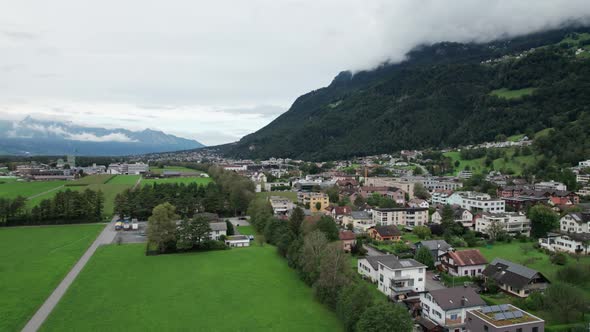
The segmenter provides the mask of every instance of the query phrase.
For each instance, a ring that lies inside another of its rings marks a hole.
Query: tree
[[[324,249],[321,256],[319,270],[319,275],[318,279],[313,286],[314,292],[318,300],[332,309],[335,309],[341,289],[350,283],[349,273],[350,273],[349,257],[342,249],[340,243],[329,243]]]
[[[554,253],[550,258],[550,260],[553,264],[560,265],[564,266],[567,262],[567,257],[565,253],[561,252],[556,252],[558,253]]]
[[[418,182],[414,184],[414,196],[418,198],[423,199],[425,200],[430,198],[430,195],[428,191],[424,186],[422,183]]]
[[[487,229],[486,232],[490,238],[490,240],[494,241],[505,238],[507,234],[502,223],[499,222],[494,220],[490,224]]]
[[[320,265],[323,251],[327,245],[328,242],[324,234],[320,230],[315,230],[304,237],[303,244],[299,258],[299,266],[301,267],[302,277],[305,282],[311,285],[318,279],[320,270]]]
[[[346,287],[340,292],[336,308],[336,312],[339,318],[342,322],[345,330],[350,332],[354,331],[357,323],[362,313],[373,304],[373,296],[366,296],[371,292],[366,283],[360,283],[356,282]]]
[[[550,231],[558,227],[559,227],[559,216],[547,206],[538,204],[529,209],[528,213],[528,217],[531,221],[532,230],[531,231],[531,235],[538,238],[546,235]]]
[[[321,202],[316,202],[315,207],[316,210],[319,211],[320,211],[322,206]]]
[[[545,302],[547,311],[553,315],[559,322],[567,323],[579,320],[583,321],[584,313],[588,311],[588,303],[583,292],[578,288],[573,285],[562,283],[552,283],[545,291]]]
[[[319,220],[315,226],[315,228],[323,233],[328,241],[335,241],[339,239],[339,232],[338,227],[335,222],[331,217],[327,216],[321,216],[320,220]]]
[[[289,219],[289,230],[294,236],[295,237],[299,236],[301,233],[301,226],[305,218],[305,216],[304,212],[301,208],[297,207],[293,210],[293,211]]]
[[[209,239],[210,234],[211,230],[209,222],[205,217],[200,216],[193,219],[183,219],[177,229],[177,247],[180,249],[191,249],[196,246],[202,243],[201,242]]]
[[[426,239],[430,237],[431,235],[431,231],[428,227],[424,226],[415,226],[413,230],[413,233],[421,239]]]
[[[170,248],[176,239],[176,221],[179,217],[175,212],[175,207],[169,203],[164,203],[154,207],[152,214],[148,219],[148,225],[147,234],[148,242],[156,246],[161,253],[163,253],[170,249]]]
[[[415,256],[416,261],[417,261],[425,265],[430,269],[434,268],[434,260],[430,251],[426,246],[421,246],[416,253]]]
[[[332,203],[337,204],[339,201],[339,191],[338,187],[334,186],[331,186],[325,190],[325,192],[329,197],[329,201]]]
[[[385,302],[378,302],[368,308],[360,315],[359,320],[356,326],[356,331],[369,332],[381,332],[385,331],[392,332],[407,332],[412,330],[412,321],[410,316],[406,309],[400,305],[396,304],[392,304]]]
[[[232,223],[228,220],[226,220],[226,228],[227,226],[226,234],[229,236],[234,235],[235,233],[234,227]]]
[[[364,206],[367,202],[366,201],[361,195],[357,195],[353,203],[355,207],[360,208]]]

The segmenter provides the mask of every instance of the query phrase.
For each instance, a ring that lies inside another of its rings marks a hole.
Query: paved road
[[[367,251],[367,256],[381,256],[387,254],[385,253],[380,251],[370,246],[363,244],[363,246]]]
[[[69,287],[100,245],[112,243],[116,233],[114,229],[114,225],[116,218],[113,219],[104,229],[88,249],[56,288],[22,330],[24,332],[33,332],[37,331],[63,296]]]
[[[429,290],[434,290],[446,288],[440,281],[433,280],[432,278],[435,272],[431,271],[427,271],[426,273],[425,280],[425,289],[431,291]]]

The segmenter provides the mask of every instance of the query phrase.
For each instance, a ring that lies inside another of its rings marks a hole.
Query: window
[[[518,328],[517,327],[516,332],[523,332],[522,328]]]
[[[437,311],[433,309],[432,312],[433,314],[439,318],[442,318],[442,315]]]
[[[465,270],[464,273],[464,275],[468,275],[468,270]]]
[[[539,328],[537,327],[533,327],[532,330],[532,332],[538,332],[539,330]]]
[[[419,273],[423,273],[423,268],[419,268]]]
[[[383,282],[383,278],[384,279],[382,274],[380,274],[380,282]]]
[[[457,314],[451,314],[450,317],[451,320],[456,320],[457,318]]]
[[[486,325],[484,325],[483,328],[485,332],[489,331],[489,327]]]
[[[419,278],[418,280],[419,282],[423,281],[423,278]]]

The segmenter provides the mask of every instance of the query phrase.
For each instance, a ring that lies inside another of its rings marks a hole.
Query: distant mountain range
[[[17,155],[57,155],[70,154],[94,156],[118,156],[183,150],[199,148],[205,146],[195,140],[186,139],[167,134],[163,132],[148,129],[141,131],[132,131],[124,129],[109,129],[78,126],[68,122],[62,122],[38,120],[28,117],[20,121],[0,121],[0,154]]]
[[[345,71],[337,75],[329,86],[312,91],[296,99],[290,109],[265,127],[235,143],[218,146],[217,150],[230,157],[254,159],[281,157],[309,160],[331,160],[399,151],[403,149],[441,148],[492,141],[499,135],[532,134],[546,128],[562,128],[566,123],[580,119],[585,114],[590,116],[590,28],[577,26],[564,28],[481,44],[445,42],[418,47],[408,53],[405,61],[395,64],[385,64],[373,70],[354,73]]]

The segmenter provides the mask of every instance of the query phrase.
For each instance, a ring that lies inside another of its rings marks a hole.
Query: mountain
[[[6,121],[0,121],[0,154],[25,155],[57,155],[70,154],[100,156],[117,156],[182,150],[199,148],[205,146],[194,140],[181,138],[158,131],[148,129],[141,131],[133,131],[122,129],[110,129],[85,127],[63,122],[35,120],[31,117],[27,117],[21,121],[14,122]]]
[[[385,64],[373,70],[354,73],[347,71],[339,73],[329,86],[308,93],[296,99],[290,109],[265,127],[235,143],[219,146],[219,150],[227,156],[246,158],[288,157],[309,160],[330,160],[398,151],[404,149],[441,148],[494,140],[499,134],[507,136],[524,133],[533,133],[548,127],[558,128],[590,112],[590,29],[586,27],[570,27],[481,44],[444,42],[416,48],[407,54],[407,60],[396,64]]]

